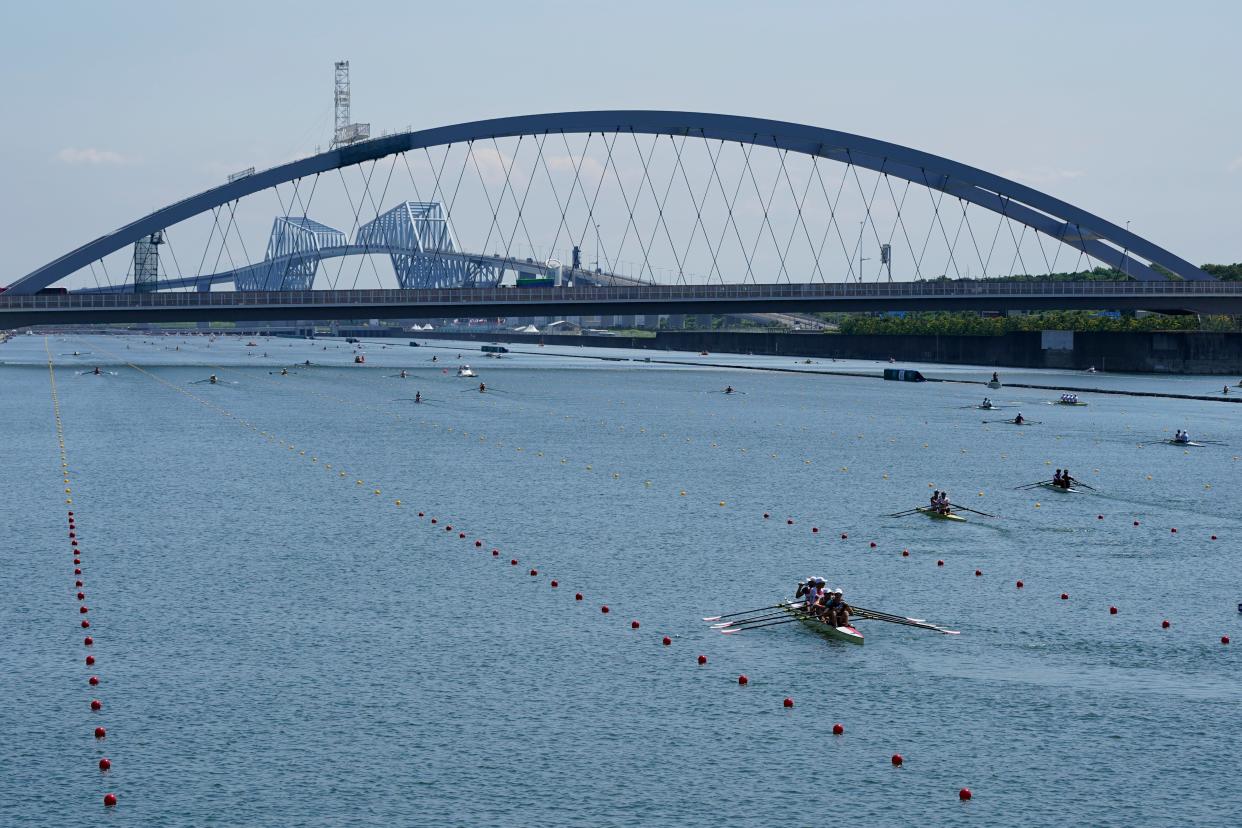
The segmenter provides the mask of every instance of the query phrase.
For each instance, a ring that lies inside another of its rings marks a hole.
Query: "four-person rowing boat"
[[[928,507],[918,507],[916,511],[933,519],[963,522],[967,522],[965,517],[950,512],[943,512],[939,510]]]

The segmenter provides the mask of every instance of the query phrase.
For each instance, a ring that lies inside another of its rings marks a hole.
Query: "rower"
[[[801,602],[803,598],[807,595],[809,587],[807,585],[809,580],[799,581],[795,591],[794,602],[795,604]]]
[[[935,490],[930,498],[930,508],[933,510],[938,511],[940,506],[940,490]]]
[[[305,360],[307,361],[304,361],[303,365],[307,366],[311,366],[312,364],[310,360]]]
[[[404,369],[402,369],[399,374],[399,378],[403,378],[403,379],[408,377],[408,372]]]
[[[1070,474],[1070,473],[1067,467],[1063,472],[1060,485],[1065,489],[1069,489],[1075,481]]]
[[[943,491],[940,493],[939,508],[940,513],[946,515],[950,514],[951,503],[947,491]]]
[[[1054,486],[1058,486],[1058,487],[1062,485],[1062,472],[1060,468],[1057,468],[1051,481]]]
[[[287,368],[282,368],[279,375],[286,376],[290,373],[289,372]]]
[[[421,393],[417,391],[416,390],[416,395],[413,401],[417,404],[421,404],[422,399],[421,398]]]
[[[209,384],[218,384],[218,379],[216,375],[212,374],[209,378]]]
[[[848,626],[849,622],[849,608],[843,598],[843,590],[836,587],[825,601],[822,617],[825,622],[835,627]]]
[[[102,374],[101,370],[97,365],[93,370],[93,374],[96,375],[100,375]]]
[[[734,389],[731,385],[727,385],[723,392],[726,394],[730,394],[734,393]]]
[[[997,372],[993,372],[991,380],[993,382],[999,382],[998,374]]]
[[[434,362],[438,361],[438,359],[436,355],[433,355],[431,359],[432,362]]]
[[[1021,412],[1018,412],[1015,417],[1013,422],[1020,425],[1025,423],[1025,419]]]
[[[486,392],[486,388],[485,383],[481,382],[480,381],[479,387],[479,391],[480,393],[484,393]]]

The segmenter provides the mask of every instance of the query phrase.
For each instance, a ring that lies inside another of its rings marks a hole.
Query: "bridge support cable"
[[[892,188],[891,177],[885,172],[884,177],[885,183],[895,210],[895,220],[888,238],[890,249],[899,226],[902,231],[908,250],[912,251],[913,247],[909,239],[902,215],[911,182],[907,180],[899,203]],[[920,277],[916,267],[916,279]]]
[[[342,171],[338,168],[338,174],[353,216],[352,223],[348,236],[353,236],[359,228],[361,210],[364,205],[364,197],[361,193],[356,206],[353,197]],[[360,164],[359,167],[359,174],[364,186],[364,191],[369,189],[371,179],[378,161],[373,161],[369,172],[364,173]],[[336,276],[330,280],[330,289],[336,290],[345,264],[343,257],[337,269]]]
[[[637,192],[633,206],[630,201],[620,174],[615,163],[615,155],[616,143],[621,133],[618,131],[617,135],[609,146],[605,174],[611,167],[616,185],[626,209],[626,222],[617,252],[618,261],[623,257],[626,243],[632,229],[643,256],[643,264],[639,272],[640,281],[649,272],[649,259],[646,250],[643,246],[641,236],[635,226],[634,209],[637,203]]]
[[[696,235],[700,230],[705,245],[711,258],[711,267],[706,278],[709,282],[713,274],[722,279],[718,263],[711,246],[710,239],[702,215],[703,207],[710,192],[711,179],[708,175],[702,194],[696,197],[694,189],[690,181],[680,152],[677,157],[677,169],[680,173],[695,214],[695,222],[691,230],[690,238],[680,260],[688,262]],[[715,169],[716,159],[712,154],[710,144],[706,138],[702,138],[709,161]],[[689,139],[688,132],[685,139]]]
[[[538,251],[531,236],[524,217],[524,213],[529,196],[539,168],[539,163],[530,163],[530,171],[522,197],[519,202],[516,196],[516,188],[509,184],[510,195],[516,209],[516,216],[506,244],[505,258],[510,259],[519,224],[522,229],[533,258],[538,258]],[[536,159],[542,159],[543,146],[547,138],[547,133],[543,133],[539,138],[537,144],[532,137],[536,150]],[[510,172],[516,169],[519,162],[521,147],[521,139],[519,139],[518,147],[510,164]]]
[[[374,221],[378,221],[381,213],[381,207],[385,202],[398,156],[394,154],[378,204],[370,197],[369,184],[366,193],[367,197],[372,205],[375,212]],[[350,289],[356,289],[358,280],[360,276],[364,261],[369,262],[376,277],[378,283],[380,279],[378,271],[370,253],[370,245],[369,240],[364,243],[364,252],[356,270],[354,279]],[[358,228],[355,228],[355,241],[358,237]]]
[[[800,197],[795,188],[786,163],[787,151],[781,157],[781,173],[789,189],[796,211],[796,219],[791,225],[789,237],[786,243],[784,254],[788,257],[799,226],[801,227],[809,248],[810,254],[813,258],[815,253],[810,233],[805,220],[804,208],[811,188],[812,177],[809,172]]]
[[[779,181],[778,177],[774,176],[773,183],[765,200],[763,196],[748,155],[746,159],[747,175],[751,182],[762,209],[762,220],[758,229],[748,262],[748,271],[753,272],[752,263],[758,251],[765,227],[781,264],[776,279],[778,283],[782,274],[788,279],[788,274],[785,269],[783,256],[770,221],[770,211]],[[772,137],[779,154],[780,149],[776,143],[776,136]]]
[[[948,249],[948,260],[947,265],[952,265],[958,278],[960,278],[960,272],[958,272],[954,261],[952,247],[949,243],[947,234],[940,213],[940,205],[948,190],[940,187],[933,187],[924,169],[922,175],[924,184],[933,207],[933,215],[919,260],[921,262],[936,228],[938,226]],[[947,266],[946,271],[943,275],[947,275]]]
[[[821,257],[830,232],[835,228],[837,237],[847,266],[847,281],[851,280],[854,274],[852,258],[848,253],[842,231],[837,216],[837,210],[849,173],[848,162],[838,185],[835,198],[829,196],[817,164],[816,168],[816,176],[823,195],[829,206],[829,223],[821,239],[817,261]]]
[[[665,216],[665,210],[677,173],[677,165],[673,165],[662,197],[657,195],[654,184],[650,176],[649,162],[660,136],[653,136],[653,146],[648,158],[648,164],[644,166],[644,177],[648,184],[648,189],[655,204],[656,214],[648,240],[648,250],[654,250],[656,237],[660,229],[664,229],[664,234],[677,267],[679,284],[685,284],[685,274],[684,263],[679,255]],[[680,147],[676,142],[676,136],[668,135],[671,147],[678,161],[686,140],[684,136]],[[631,134],[637,147],[637,137]]]
[[[864,206],[864,217],[862,221],[854,255],[859,257],[859,271],[858,278],[860,283],[864,281],[864,275],[862,263],[862,241],[868,224],[870,224],[877,248],[882,244],[873,218],[872,207],[878,192],[879,185],[887,159],[881,163],[870,197],[868,197],[863,187],[857,165],[852,163],[852,156],[850,156],[852,175]]]

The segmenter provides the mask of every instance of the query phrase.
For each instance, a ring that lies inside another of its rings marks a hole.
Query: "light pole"
[[[600,226],[596,222],[594,225],[596,239],[595,252],[595,269],[596,273],[600,273]]]

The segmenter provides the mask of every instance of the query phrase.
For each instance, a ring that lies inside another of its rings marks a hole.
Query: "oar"
[[[1078,485],[1093,491],[1097,491],[1099,490],[1081,481],[1076,478],[1070,477],[1071,484]]]
[[[850,605],[851,613],[856,617],[868,620],[876,620],[934,630],[947,634],[960,634],[960,631],[951,630],[917,619],[886,613]]]
[[[910,515],[918,512],[920,508],[913,508],[901,512],[895,513],[888,515],[890,517],[900,517]]]
[[[765,607],[708,617],[701,619],[706,622],[718,621],[725,618],[735,617],[741,615],[747,615],[762,612],[773,609],[777,609],[785,604],[779,604]]]
[[[1018,424],[1015,420],[1009,419],[1003,420],[983,420],[982,422],[986,424]],[[1025,418],[1021,424],[1026,425],[1041,424],[1043,421],[1032,421]]]
[[[957,510],[971,512],[983,516],[995,518],[998,518],[998,516],[983,512],[959,505],[960,504],[949,503],[950,507]]]
[[[727,627],[748,625],[758,622],[766,621],[782,617],[787,613],[783,610],[780,612],[760,615],[755,617],[745,618],[734,621],[726,621],[712,624],[711,627],[720,629]],[[801,601],[792,609],[802,605]]]
[[[738,627],[731,627],[719,630],[723,634],[733,634],[748,630],[796,622],[800,620],[801,616],[754,625]]]
[[[1046,480],[1044,481],[1040,481],[1015,487],[1014,486],[1015,490],[1030,489],[1053,482],[1050,480]]]

